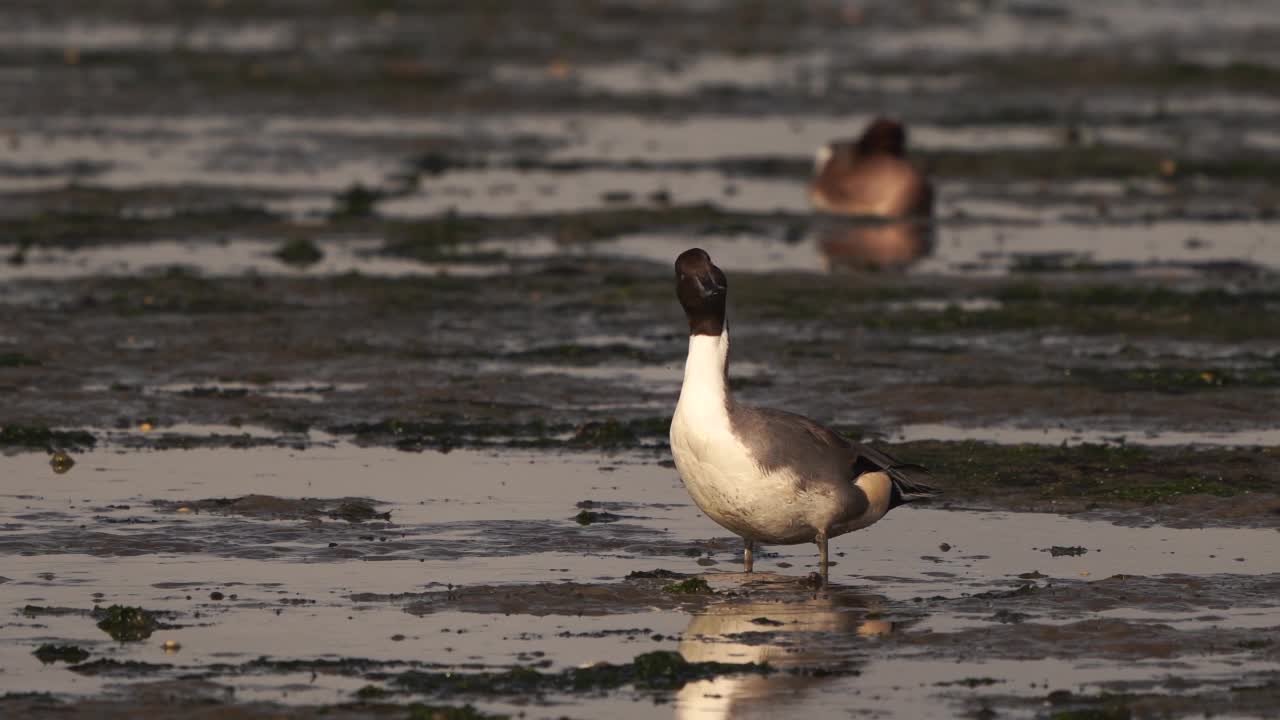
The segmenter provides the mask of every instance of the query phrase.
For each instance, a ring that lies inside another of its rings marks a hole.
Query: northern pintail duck
[[[937,492],[924,482],[930,474],[920,466],[904,464],[876,449],[850,441],[811,419],[784,411],[740,405],[733,398],[728,385],[729,334],[726,318],[727,278],[704,250],[695,248],[683,252],[675,262],[676,291],[689,323],[689,345],[682,388],[670,429],[670,443],[677,470],[695,503],[708,517],[745,540],[744,570],[751,573],[756,544],[817,543],[820,553],[820,569],[824,581],[828,574],[828,542],[831,538],[872,525],[896,506]]]

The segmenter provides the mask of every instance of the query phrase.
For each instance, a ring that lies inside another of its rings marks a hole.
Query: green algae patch
[[[352,523],[361,523],[367,521],[376,520],[391,521],[391,511],[379,512],[369,503],[359,500],[353,500],[343,502],[328,515],[330,519],[343,520]]]
[[[233,279],[204,277],[182,267],[174,267],[161,274],[155,275],[108,277],[96,277],[87,281],[86,301],[114,310],[117,314],[128,317],[146,314],[172,313],[197,315],[223,313],[258,313],[273,309],[276,305],[263,297],[254,289],[247,290]]]
[[[242,388],[224,388],[216,386],[199,386],[177,392],[183,397],[198,398],[229,399],[240,399],[249,396],[249,390]]]
[[[919,441],[894,445],[893,452],[929,467],[948,497],[967,497],[1004,508],[1063,511],[1174,504],[1186,497],[1249,498],[1246,507],[1233,512],[1273,517],[1272,508],[1280,506],[1280,448],[1229,448],[1155,447],[1085,444],[1071,446],[1007,445],[970,441],[961,442]]]
[[[937,150],[920,153],[922,163],[941,176],[973,178],[1024,178],[1057,179],[1088,177],[1126,178],[1158,175],[1161,162],[1166,156],[1152,150],[1118,146],[1090,145],[1053,148],[1019,149],[1013,148],[984,148],[980,150]]]
[[[933,685],[942,687],[955,686],[959,686],[974,689],[1006,682],[1005,680],[985,676],[983,677],[975,677],[965,678],[954,681],[937,682]]]
[[[0,701],[11,702],[23,702],[35,704],[45,708],[62,705],[63,701],[52,694],[47,692],[28,692],[6,692],[0,696]],[[0,710],[5,709],[0,706]]]
[[[1105,708],[1089,708],[1073,710],[1067,710],[1056,712],[1050,715],[1051,720],[1130,720],[1133,716],[1132,712],[1127,706],[1113,706]]]
[[[93,616],[98,619],[97,626],[116,640],[122,642],[131,642],[145,640],[161,625],[156,614],[138,607],[113,605],[103,609],[95,609]]]
[[[1259,388],[1280,387],[1280,370],[1267,368],[1231,369],[1214,367],[1204,368],[1182,368],[1153,367],[1121,369],[1078,368],[1070,370],[1071,381],[1088,384],[1107,391],[1146,391],[1176,394],[1232,387],[1255,387]]]
[[[1043,704],[1056,709],[1048,716],[1053,720],[1129,720],[1134,716],[1130,705],[1141,696],[1104,692],[1094,696],[1079,695],[1067,690],[1057,690],[1048,694]]]
[[[9,368],[32,367],[40,366],[41,362],[21,352],[0,352],[0,368]]]
[[[138,217],[127,212],[130,202],[146,202],[138,195],[154,191],[149,189],[138,192],[79,189],[75,193],[78,200],[86,200],[86,194],[98,195],[87,200],[99,204],[97,209],[77,211],[45,211],[33,216],[0,220],[0,237],[20,238],[20,247],[48,247],[79,248],[105,244],[186,237],[227,232],[248,233],[254,229],[275,227],[283,222],[280,217],[261,208],[231,205],[205,208],[184,208],[160,218]]]
[[[357,182],[335,196],[331,216],[336,219],[366,218],[375,216],[377,205],[388,196],[383,190],[371,188]]]
[[[992,332],[1030,330],[1043,332],[1051,328],[1085,335],[1122,334],[1141,337],[1145,336],[1213,339],[1239,341],[1280,337],[1280,320],[1275,314],[1255,311],[1242,312],[1240,303],[1211,298],[1197,303],[1197,297],[1189,295],[1184,304],[1151,305],[1102,303],[1069,294],[1048,296],[1037,300],[1005,301],[1000,307],[978,310],[967,310],[953,304],[940,311],[910,309],[887,313],[864,310],[857,312],[858,323],[866,327],[901,332]]]
[[[77,430],[67,431],[53,430],[47,427],[9,424],[0,426],[0,447],[37,448],[59,448],[82,449],[94,447],[96,439],[90,432]]]
[[[122,661],[108,658],[101,658],[96,660],[71,666],[67,669],[82,675],[109,677],[134,678],[157,674],[172,669],[174,665],[167,663],[152,663],[143,661],[129,660]]]
[[[392,693],[384,688],[374,685],[367,685],[357,690],[353,695],[358,699],[363,701],[378,700],[390,696]]]
[[[612,449],[642,446],[656,439],[664,440],[669,432],[670,420],[665,417],[656,418],[620,421],[612,418],[602,421],[593,421],[577,426],[568,444],[574,447]]]
[[[1088,549],[1081,546],[1053,546],[1043,550],[1049,552],[1052,557],[1060,557],[1064,556],[1073,557],[1081,556],[1087,553]]]
[[[72,645],[64,645],[42,644],[32,653],[44,664],[59,662],[74,664],[82,663],[89,658],[90,654],[78,646]]]
[[[154,500],[151,504],[162,512],[191,512],[235,515],[257,519],[317,521],[325,518],[357,524],[369,521],[390,521],[391,511],[379,512],[370,500],[359,498],[288,498],[259,494],[252,494],[233,498],[213,498],[183,501]]]
[[[278,248],[272,255],[287,265],[298,267],[305,267],[315,264],[324,258],[324,253],[310,238],[298,237],[287,241]]]
[[[996,148],[921,151],[919,155],[922,163],[940,176],[979,179],[1018,179],[1067,180],[1085,177],[1122,179],[1129,178],[1168,178],[1173,174],[1181,176],[1199,176],[1229,180],[1272,180],[1280,178],[1280,161],[1268,157],[1239,154],[1218,158],[1203,158],[1173,154],[1152,149],[1102,144],[1077,145],[1065,144],[1061,147],[1032,149]],[[1074,268],[1087,271],[1093,268],[1087,262]]]
[[[1139,59],[1117,49],[1103,51],[1025,54],[1019,53],[992,55],[977,58],[967,67],[992,87],[1000,87],[1005,93],[1020,87],[1033,87],[1040,91],[1050,87],[1062,92],[1072,90],[1097,91],[1103,88],[1141,88],[1154,92],[1168,92],[1179,90],[1228,91],[1274,95],[1280,82],[1280,69],[1248,60],[1233,59],[1226,62],[1204,62],[1162,55]],[[878,63],[877,68],[893,68],[894,64]],[[917,64],[913,70],[919,72],[923,69]]]
[[[632,345],[620,343],[613,343],[601,345],[582,345],[574,343],[565,343],[556,345],[542,346],[520,351],[505,353],[501,357],[506,360],[530,362],[543,362],[570,363],[576,365],[594,365],[608,362],[625,361],[640,363],[655,363],[670,359],[665,356],[643,350]]]
[[[713,591],[705,579],[698,577],[693,577],[681,581],[669,584],[663,588],[663,592],[671,594],[691,595],[696,594],[711,594]]]
[[[392,684],[403,692],[440,696],[465,694],[499,696],[557,693],[594,693],[630,686],[640,689],[675,690],[690,682],[730,674],[766,674],[773,671],[767,664],[748,663],[688,662],[678,652],[656,651],[637,656],[631,663],[622,664],[600,663],[591,666],[570,668],[559,672],[544,672],[534,668],[519,666],[500,672],[481,672],[473,673],[409,671],[392,678]]]
[[[569,432],[571,428],[567,425],[546,423],[538,419],[525,423],[447,418],[420,420],[406,420],[391,418],[375,422],[359,422],[332,426],[326,430],[335,435],[351,435],[358,444],[391,444],[400,450],[419,451],[430,449],[445,451],[458,447],[477,446],[512,446],[545,447],[559,444],[558,435]]]
[[[1169,501],[1183,496],[1206,495],[1226,498],[1248,493],[1251,489],[1233,486],[1217,479],[1195,476],[1152,482],[1147,484],[1115,487],[1110,492],[1110,496],[1117,499],[1149,504]],[[1259,482],[1258,489],[1265,489],[1268,484]]]
[[[1029,331],[1046,332],[1051,330],[1086,335],[1121,334],[1136,338],[1165,337],[1227,341],[1247,341],[1280,337],[1280,314],[1262,311],[1280,302],[1280,293],[1272,291],[1233,291],[1220,288],[1188,291],[1158,286],[1134,286],[1010,280],[981,290],[997,303],[976,309],[963,306],[963,297],[936,287],[886,287],[877,282],[843,283],[824,278],[781,275],[754,277],[737,285],[738,302],[760,317],[774,320],[837,321],[879,331],[908,334]],[[923,300],[942,301],[939,308],[921,307],[911,302]],[[885,307],[890,302],[899,303],[900,307]]]
[[[638,232],[670,231],[696,235],[716,233],[737,233],[773,236],[788,225],[801,220],[804,216],[781,213],[744,213],[725,210],[710,203],[661,207],[623,207],[509,217],[468,216],[450,212],[438,218],[387,224],[387,241],[382,250],[387,254],[427,261],[456,258],[461,245],[489,239],[542,235],[549,235],[562,242],[573,243],[599,242]]]
[[[637,656],[633,662],[636,687],[672,689],[677,689],[693,679],[701,679],[726,672],[736,672],[740,669],[731,664],[710,662],[706,663],[689,663],[680,653],[671,651],[655,651]],[[752,663],[752,671],[766,672],[765,666]]]
[[[461,447],[551,448],[612,450],[652,448],[664,445],[670,422],[669,416],[620,420],[613,418],[582,423],[575,426],[564,423],[550,423],[539,419],[517,422],[447,417],[423,420],[404,420],[392,418],[379,421],[342,424],[329,427],[326,431],[338,435],[352,435],[358,444],[390,444],[399,449],[409,451],[437,450],[446,451]]]
[[[91,614],[91,611],[77,608],[45,606],[39,606],[28,604],[23,607],[19,612],[24,616],[30,618],[50,616],[51,617],[76,616],[86,616]]]
[[[625,579],[630,580],[657,579],[671,579],[685,577],[683,574],[664,569],[659,568],[649,571],[633,571],[628,574]]]
[[[573,519],[580,525],[586,526],[594,524],[618,522],[625,517],[606,511],[593,511],[583,509]]]
[[[480,711],[469,705],[459,706],[444,706],[426,705],[419,703],[414,703],[407,706],[408,720],[508,720],[511,716],[504,714],[493,714]]]

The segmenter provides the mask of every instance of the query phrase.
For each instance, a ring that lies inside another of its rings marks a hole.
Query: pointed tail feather
[[[926,481],[933,479],[931,473],[921,465],[901,462],[887,453],[865,445],[856,445],[858,456],[854,463],[855,476],[859,473],[878,470],[886,472],[891,478],[893,485],[893,493],[891,507],[915,500],[920,500],[942,493]]]
[[[922,466],[915,464],[898,464],[885,469],[894,484],[895,493],[901,495],[901,502],[908,502],[942,494],[940,490],[924,481],[933,478],[928,470]]]

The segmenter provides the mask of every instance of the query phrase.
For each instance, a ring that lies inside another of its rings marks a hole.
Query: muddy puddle
[[[1270,717],[1280,705],[1280,415],[1280,247],[1278,243],[1280,24],[1268,3],[931,3],[375,2],[184,2],[0,6],[0,317],[0,715],[20,717],[760,717],[1011,718]],[[932,469],[947,494],[835,542],[832,586],[815,587],[813,547],[768,547],[751,577],[739,573],[740,545],[691,506],[665,447],[686,351],[685,321],[671,293],[670,261],[691,245],[706,248],[731,278],[732,388],[741,401],[799,411]],[[819,147],[852,136],[880,113],[906,120],[912,159],[933,177],[937,203],[931,221],[876,222],[814,213],[807,191]]]

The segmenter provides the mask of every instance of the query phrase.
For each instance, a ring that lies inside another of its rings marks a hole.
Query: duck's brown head
[[[857,154],[865,156],[879,154],[885,154],[901,157],[905,156],[907,137],[906,129],[901,123],[894,119],[879,117],[872,122],[864,131],[856,143]]]
[[[700,248],[693,248],[681,253],[675,263],[676,289],[678,298],[686,314],[691,335],[704,335],[719,336],[723,332],[727,294],[727,277],[711,260],[710,255]]]

